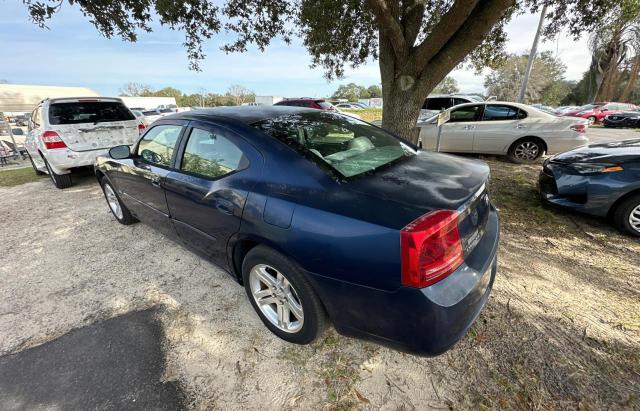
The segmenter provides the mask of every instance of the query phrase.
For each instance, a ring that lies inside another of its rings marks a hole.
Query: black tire
[[[291,260],[270,248],[260,245],[250,250],[243,260],[242,269],[244,286],[249,299],[256,312],[266,327],[277,336],[286,341],[297,344],[309,344],[322,335],[327,325],[327,317],[323,305],[306,278]],[[280,272],[292,286],[302,308],[304,320],[301,328],[295,332],[289,332],[282,330],[268,319],[259,307],[253,295],[250,282],[250,273],[253,268],[260,265],[266,265]]]
[[[72,186],[71,174],[56,174],[51,168],[47,160],[43,156],[43,160],[47,169],[49,175],[52,181],[56,187],[60,189],[64,189]]]
[[[99,181],[102,188],[105,199],[110,210],[112,214],[116,219],[120,223],[124,225],[130,225],[138,222],[139,220],[133,216],[117,194],[116,190],[111,183],[107,178],[103,176]],[[110,187],[119,205],[122,214],[120,217],[114,210],[109,203],[108,189],[107,186]]]
[[[508,151],[508,156],[512,162],[519,164],[534,162],[544,154],[544,147],[541,142],[541,141],[535,138],[523,138],[518,140],[512,144]],[[531,151],[535,149],[535,152]]]
[[[615,225],[622,233],[640,237],[640,230],[633,227],[630,222],[631,213],[635,211],[635,215],[639,217],[640,211],[640,194],[636,194],[626,199],[616,206],[613,212],[612,218]]]
[[[46,173],[42,171],[39,170],[36,166],[31,156],[29,154],[28,157],[36,175],[45,175]]]

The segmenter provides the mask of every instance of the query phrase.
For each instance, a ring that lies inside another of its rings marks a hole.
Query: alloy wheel
[[[530,141],[526,141],[517,145],[514,151],[514,157],[520,160],[528,161],[535,160],[538,156],[540,151],[539,146],[535,143]]]
[[[104,187],[105,195],[110,208],[114,215],[119,219],[123,219],[123,212],[118,199],[115,193],[110,184],[106,183],[105,182]]]
[[[257,305],[264,316],[275,326],[284,332],[293,333],[299,332],[304,323],[304,312],[301,301],[295,289],[285,276],[280,272],[271,266],[264,264],[258,264],[251,269],[249,276],[249,282],[251,293]]]
[[[640,232],[640,204],[639,204],[630,212],[629,217],[629,223],[632,229],[633,229],[638,232]]]

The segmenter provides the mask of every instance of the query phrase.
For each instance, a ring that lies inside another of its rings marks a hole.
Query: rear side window
[[[179,136],[183,126],[175,125],[159,125],[150,129],[144,136],[138,146],[137,154],[146,162],[166,167],[170,166],[174,150]]]
[[[239,148],[226,138],[206,130],[193,128],[186,146],[181,166],[181,170],[186,172],[200,175],[212,178],[218,178],[239,169],[244,168],[248,165],[248,161]]]
[[[466,103],[470,102],[474,102],[469,100],[460,98],[453,98],[453,105],[457,105]]]
[[[331,109],[333,105],[331,103],[325,102],[318,102],[317,104],[323,109]],[[350,105],[347,106],[350,107]]]
[[[49,110],[49,124],[56,125],[90,123],[107,122],[135,120],[134,116],[126,106],[120,102],[94,101],[92,102],[79,102],[57,103],[51,104]]]
[[[452,98],[448,97],[435,97],[433,98],[427,98],[424,105],[423,104],[423,109],[432,110],[436,110],[438,111],[443,109],[447,109],[452,107]]]
[[[487,105],[484,111],[483,117],[483,121],[515,120],[521,118],[525,118],[519,115],[520,111],[519,109],[511,106],[499,105]]]

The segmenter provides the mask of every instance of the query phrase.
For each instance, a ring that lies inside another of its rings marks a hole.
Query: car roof
[[[277,103],[284,102],[322,102],[326,101],[324,99],[310,98],[289,98],[282,100]]]
[[[318,112],[318,110],[308,108],[285,106],[274,106],[237,106],[219,107],[204,109],[194,110],[177,113],[163,117],[166,119],[174,119],[197,120],[203,121],[210,120],[219,120],[223,119],[236,121],[245,124],[251,124],[260,121],[298,113],[311,112]]]

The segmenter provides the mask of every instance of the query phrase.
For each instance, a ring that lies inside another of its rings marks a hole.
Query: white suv
[[[48,173],[56,188],[66,188],[72,185],[70,171],[74,168],[93,165],[97,156],[105,155],[111,147],[122,145],[132,145],[144,130],[144,126],[119,98],[93,97],[81,98],[59,98],[43,100],[32,113],[25,142],[25,146],[29,154],[32,166],[37,174]]]

